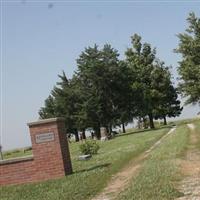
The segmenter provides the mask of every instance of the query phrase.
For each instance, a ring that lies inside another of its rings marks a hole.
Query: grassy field
[[[194,125],[195,125],[197,133],[199,133],[197,135],[198,139],[198,143],[197,146],[200,150],[200,120],[196,121],[195,121]]]
[[[93,156],[91,160],[85,161],[78,161],[77,159],[79,154],[79,145],[74,143],[70,143],[70,148],[74,173],[71,175],[58,180],[53,180],[45,182],[39,183],[15,186],[8,186],[0,188],[1,200],[23,200],[27,199],[34,200],[75,200],[85,200],[90,198],[99,192],[105,186],[110,177],[118,171],[132,159],[139,154],[147,149],[167,132],[170,128],[163,128],[158,130],[148,131],[132,134],[130,133],[119,136],[112,140],[104,142],[99,142],[101,147],[99,152],[97,155]]]
[[[191,123],[198,123],[200,120],[200,118],[196,117],[194,118],[183,119],[179,120],[169,122],[171,123],[175,123],[177,125],[181,125]]]
[[[134,178],[132,183],[130,187],[120,195],[119,200],[167,200],[172,199],[182,195],[174,188],[174,183],[179,180],[181,174],[179,173],[177,163],[176,165],[175,159],[183,156],[185,151],[187,147],[189,133],[189,129],[184,124],[179,126],[174,133],[167,137],[161,146],[160,146],[151,153],[151,157],[145,161],[144,165],[139,174]]]
[[[30,147],[24,147],[26,148],[21,148],[5,151],[3,151],[3,159],[9,159],[18,157],[22,157],[30,155],[32,155],[32,148]],[[134,133],[132,132],[136,132],[139,130],[135,128],[129,128],[131,129],[127,129],[125,134]],[[119,135],[124,135],[123,133]],[[142,129],[139,131],[143,131]],[[160,128],[159,126],[158,128]],[[74,142],[73,140],[72,142]]]
[[[14,150],[7,151],[3,152],[3,158],[6,159],[14,158],[19,157],[27,156],[32,154],[31,146],[30,148],[24,149],[23,148]]]

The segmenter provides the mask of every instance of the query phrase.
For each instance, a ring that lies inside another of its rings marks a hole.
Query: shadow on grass
[[[79,173],[91,171],[97,169],[106,168],[104,167],[108,167],[112,164],[110,163],[104,163],[106,164],[98,165],[97,165],[93,167],[81,170],[75,171],[74,174],[77,173]]]
[[[158,127],[160,128],[150,129],[144,129],[131,132],[119,134],[115,136],[117,137],[126,136],[128,135],[141,133],[146,132],[157,130],[166,129],[167,128],[171,128],[174,126],[170,125],[165,125],[167,126]]]

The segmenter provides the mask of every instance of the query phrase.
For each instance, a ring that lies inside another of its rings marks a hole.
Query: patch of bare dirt
[[[178,200],[200,200],[200,152],[196,145],[198,141],[197,133],[195,131],[195,126],[192,124],[188,124],[188,126],[190,129],[191,134],[190,135],[190,143],[189,148],[186,154],[186,157],[181,162],[181,169],[183,176],[184,174],[184,178],[181,182],[178,187],[179,191],[183,193],[185,195],[182,197],[178,198]]]
[[[115,177],[113,177],[108,185],[103,191],[103,192],[93,199],[94,200],[108,200],[112,199],[117,196],[119,193],[121,191],[127,186],[130,180],[138,171],[140,167],[140,164],[136,164],[136,165],[125,169],[117,174]],[[112,195],[112,198],[111,197]]]
[[[146,151],[142,154],[136,158],[125,167],[119,172],[110,180],[108,184],[101,193],[92,199],[93,200],[111,200],[116,198],[120,192],[122,192],[128,185],[134,176],[137,175],[141,167],[142,163],[143,160],[148,157],[151,151],[159,145],[161,144],[162,140],[170,134],[176,129],[174,128],[173,128],[165,135],[153,145]]]

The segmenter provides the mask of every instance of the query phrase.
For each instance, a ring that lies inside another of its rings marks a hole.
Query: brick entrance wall
[[[52,119],[48,119],[35,122],[29,123],[28,124],[30,131],[32,146],[33,156],[12,159],[0,161],[0,185],[12,184],[16,184],[41,181],[45,180],[58,178],[72,173],[72,168],[69,150],[67,139],[65,132],[64,120],[61,118],[54,118]]]

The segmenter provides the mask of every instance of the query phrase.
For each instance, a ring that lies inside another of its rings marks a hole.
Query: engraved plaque
[[[36,144],[37,143],[43,143],[47,142],[52,141],[55,139],[54,133],[52,132],[48,132],[50,133],[44,133],[35,135]]]

